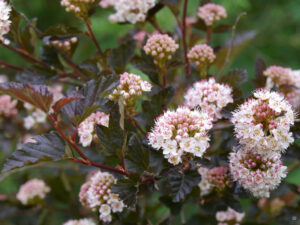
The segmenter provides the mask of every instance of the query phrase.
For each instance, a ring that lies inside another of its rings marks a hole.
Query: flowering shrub
[[[78,225],[117,224],[214,224],[222,225],[253,224],[289,224],[300,220],[299,199],[300,188],[288,177],[299,168],[299,143],[300,71],[275,65],[268,67],[261,58],[256,61],[254,87],[248,95],[244,88],[246,83],[250,89],[247,70],[229,68],[230,62],[252,38],[238,33],[238,23],[243,13],[233,21],[223,6],[204,1],[193,11],[193,15],[187,15],[187,9],[191,1],[184,0],[60,0],[64,13],[68,13],[82,23],[80,29],[64,24],[41,30],[37,22],[18,11],[10,1],[0,0],[0,47],[19,55],[24,61],[20,65],[0,60],[1,68],[0,85],[0,137],[4,158],[0,182],[7,182],[8,193],[0,193],[0,224],[49,224]],[[92,24],[94,12],[100,11],[112,14],[100,23],[118,23],[118,27],[126,26],[132,28],[126,35],[120,35],[118,47],[105,49],[94,33]],[[173,32],[161,28],[156,16],[162,9],[170,11],[177,25]],[[82,63],[74,54],[80,48],[84,48],[85,41],[93,43],[95,52],[90,55],[84,51]],[[222,44],[216,37],[226,31],[230,38]]]

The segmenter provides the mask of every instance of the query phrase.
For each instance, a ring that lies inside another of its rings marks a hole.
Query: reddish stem
[[[104,54],[94,34],[89,21],[85,21],[85,23],[88,29],[89,33],[89,35],[92,40],[96,46],[100,55],[103,56]]]
[[[184,3],[184,8],[182,22],[182,26],[180,26],[182,30],[182,35],[184,51],[185,63],[185,71],[187,76],[191,75],[190,74],[190,69],[189,60],[187,54],[187,49],[186,32],[186,18],[187,14],[188,0],[185,0]]]
[[[141,177],[140,185],[141,184],[142,184],[148,181],[153,181],[154,182],[155,181],[155,177]]]
[[[15,52],[16,53],[17,53],[26,58],[38,64],[42,65],[42,66],[52,70],[51,66],[50,66],[42,61],[39,60],[32,56],[26,52],[22,50],[16,49],[8,45],[2,43],[3,46],[10,50]]]
[[[22,50],[14,48],[8,45],[1,43],[3,46],[12,51],[27,59],[44,67],[51,70],[55,70],[55,68],[54,68],[40,60],[32,56],[28,53]],[[56,71],[60,76],[65,77],[74,77],[74,75],[72,74],[65,73],[61,71],[57,70]],[[76,79],[76,76],[75,77]]]
[[[127,117],[128,120],[139,130],[140,130],[140,132],[144,135],[146,135],[146,133],[141,127],[136,120],[130,117]]]
[[[206,34],[206,43],[209,44],[211,39],[211,35],[212,31],[211,27],[207,27]]]
[[[0,59],[0,64],[4,65],[6,67],[19,71],[24,71],[24,68],[13,65],[1,60]]]
[[[150,22],[155,29],[161,34],[163,34],[163,32],[157,23],[155,19],[151,19],[153,20],[150,20]]]
[[[125,159],[123,154],[122,157],[122,167],[125,171]]]
[[[75,161],[86,165],[90,165],[98,168],[103,169],[117,173],[124,175],[129,176],[129,172],[121,170],[111,167],[100,164],[93,161],[88,158],[80,149],[75,142],[71,140],[63,133],[61,129],[58,125],[56,120],[53,115],[49,115],[49,117],[53,125],[61,137],[70,144],[83,159],[73,158],[70,159],[73,161]]]

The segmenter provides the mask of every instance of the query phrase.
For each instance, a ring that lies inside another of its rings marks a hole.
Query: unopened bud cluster
[[[152,87],[151,84],[146,81],[143,81],[140,76],[126,72],[120,75],[120,82],[118,86],[108,97],[110,100],[115,101],[122,101],[122,103],[129,113],[130,114],[134,113],[136,100],[141,96],[143,92],[150,92]]]
[[[145,21],[148,12],[151,8],[155,6],[155,0],[118,0],[107,2],[107,0],[106,0],[107,4],[102,3],[102,5],[109,6],[112,4],[116,12],[115,14],[110,15],[109,20],[113,23],[119,22],[120,23],[128,22],[134,24]]]
[[[10,96],[6,95],[1,95],[0,98],[0,116],[8,117],[12,117],[16,115],[18,112],[17,107],[16,109],[17,101],[18,100],[12,100],[12,98]]]
[[[227,85],[223,84],[216,83],[215,78],[211,78],[208,80],[202,80],[195,83],[193,85],[185,94],[184,97],[185,100],[184,105],[192,109],[198,106],[216,120],[222,118],[221,112],[222,108],[228,104],[233,102],[232,92],[232,88]]]
[[[236,211],[229,207],[228,208],[226,211],[218,211],[216,214],[216,220],[218,221],[218,225],[239,225],[242,221],[245,216],[245,213],[240,213]]]
[[[208,130],[212,128],[212,119],[207,113],[196,110],[192,111],[186,107],[179,107],[176,111],[172,111],[168,110],[162,115],[156,119],[155,125],[151,132],[148,135],[148,139],[151,146],[157,150],[162,149],[164,156],[171,164],[176,165],[182,162],[182,156],[187,155],[201,157],[209,146],[209,138],[207,134]]]
[[[213,26],[214,24],[222,19],[227,17],[227,13],[225,8],[223,6],[211,3],[208,3],[198,8],[198,14],[197,12],[198,17],[204,21],[207,27],[208,26]]]
[[[264,71],[264,74],[267,78],[267,82],[266,86],[269,90],[273,87],[274,83],[278,89],[279,89],[281,93],[283,93],[291,105],[296,109],[300,108],[300,71],[298,70],[293,70],[289,68],[286,68],[279,66],[274,65],[269,67]]]
[[[146,44],[144,47],[144,51],[145,51],[147,55],[151,55],[154,59],[154,63],[161,67],[165,66],[165,63],[172,58],[172,56],[176,51],[179,47],[179,45],[175,42],[176,41],[166,34],[154,34],[148,39]]]
[[[279,86],[287,84],[292,84],[293,82],[291,79],[291,70],[288,68],[286,68],[279,66],[274,65],[269,67],[263,72],[265,76],[271,78],[273,82],[277,84]]]
[[[78,42],[78,38],[77,37],[73,37],[65,40],[53,40],[48,43],[48,45],[52,45],[58,48],[62,51],[68,54],[71,50],[73,45],[74,45]]]
[[[65,7],[67,12],[71,12],[75,13],[75,15],[81,18],[86,18],[91,7],[95,1],[96,0],[61,0],[61,4],[64,8]]]
[[[10,30],[11,21],[10,18],[11,6],[4,0],[0,0],[0,42],[4,42],[5,44],[9,44],[9,40],[4,37],[4,35],[8,34]]]
[[[219,193],[223,192],[226,188],[231,187],[230,178],[229,180],[228,172],[229,172],[227,167],[215,167],[211,169],[208,169],[204,167],[199,167],[198,171],[201,176],[201,181],[198,185],[200,189],[200,195],[202,196],[207,195],[214,191],[218,193]]]
[[[83,205],[89,208],[99,210],[100,216],[99,214],[99,219],[105,223],[108,223],[112,221],[112,213],[122,212],[125,206],[122,200],[120,200],[118,194],[111,193],[111,186],[116,183],[116,179],[110,174],[106,172],[96,171],[90,176],[87,182],[82,185],[79,195],[80,201]]]
[[[194,46],[188,53],[188,57],[190,61],[195,63],[196,67],[199,69],[206,68],[211,65],[214,61],[216,57],[213,50],[209,45],[205,44],[201,44]]]
[[[243,148],[239,150],[230,153],[230,170],[233,180],[239,182],[244,188],[252,193],[256,197],[270,197],[270,191],[274,190],[280,183],[282,178],[286,177],[287,171],[287,167],[282,164],[279,153],[274,153],[268,156],[259,154],[247,149]]]
[[[21,186],[16,196],[16,197],[23,205],[27,205],[34,204],[38,203],[45,198],[47,193],[51,191],[50,187],[47,186],[43,180],[37,179],[31,179]]]
[[[113,7],[115,3],[119,1],[120,0],[101,0],[99,4],[101,6],[99,7],[106,8]]]
[[[96,224],[92,219],[84,218],[85,219],[73,220],[69,220],[66,222],[61,225],[96,225]]]
[[[295,116],[291,106],[281,95],[275,92],[270,92],[266,90],[259,90],[253,93],[255,98],[249,100],[243,104],[234,112],[231,120],[234,125],[235,134],[241,144],[247,148],[252,150],[261,154],[267,154],[271,152],[283,152],[294,140],[290,131],[290,127],[294,124]]]
[[[80,142],[84,148],[85,147],[90,146],[91,142],[97,137],[95,133],[96,125],[99,125],[107,127],[109,126],[109,115],[102,112],[95,112],[97,113],[93,113],[87,118],[82,122],[80,124],[78,128],[78,135],[80,139]]]

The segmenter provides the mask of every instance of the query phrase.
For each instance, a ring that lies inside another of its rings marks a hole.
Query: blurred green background
[[[300,63],[298,59],[300,52],[300,1],[296,0],[264,0],[263,2],[260,0],[219,0],[215,2],[222,5],[227,9],[228,17],[225,22],[233,24],[237,16],[243,11],[247,12],[247,16],[243,17],[238,25],[237,32],[253,30],[257,31],[257,36],[241,53],[234,61],[232,67],[246,68],[249,72],[249,74],[253,74],[253,67],[256,56],[261,56],[268,64],[277,64],[295,69],[300,68]],[[38,26],[41,30],[45,30],[50,26],[64,23],[84,29],[83,24],[71,13],[67,13],[60,5],[60,0],[54,0],[49,1],[43,0],[31,0],[30,2],[23,0],[12,0],[18,11],[24,12],[30,18],[38,18]],[[112,10],[102,9],[100,8],[93,17],[93,28],[99,41],[104,49],[117,46],[117,39],[134,26],[126,25],[110,24],[107,19]],[[166,7],[158,13],[158,24],[165,30],[173,31],[175,24],[173,17]],[[86,39],[82,41],[75,55],[75,59],[80,60],[86,58],[92,54],[95,49],[92,43]],[[20,62],[17,56],[1,48],[1,59],[11,62]],[[199,0],[191,0],[189,4],[189,16],[195,16],[199,4]],[[229,34],[225,35],[221,34],[217,39],[228,38]],[[151,26],[146,27],[151,30]]]

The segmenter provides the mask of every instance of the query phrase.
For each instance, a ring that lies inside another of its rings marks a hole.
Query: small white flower
[[[24,118],[24,127],[28,130],[32,128],[32,126],[33,128],[36,122],[35,119],[31,116],[26,116],[28,117]]]
[[[91,143],[93,139],[93,135],[90,133],[88,132],[83,133],[80,137],[80,142],[84,148],[85,147],[90,146]]]
[[[111,213],[111,207],[110,206],[106,204],[102,204],[100,207],[99,211],[100,215],[101,216],[105,216],[103,217],[110,215]]]
[[[124,205],[123,201],[113,201],[111,204],[112,211],[115,213],[116,212],[122,212],[124,207]]]

